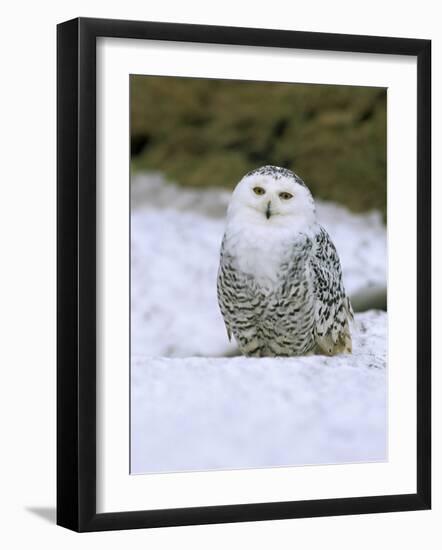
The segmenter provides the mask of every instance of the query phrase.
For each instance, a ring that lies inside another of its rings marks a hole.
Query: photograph
[[[441,543],[442,497],[438,466],[442,461],[442,371],[438,335],[442,333],[442,245],[442,217],[437,214],[442,198],[442,124],[433,123],[442,113],[442,39],[439,3],[370,3],[360,7],[350,0],[264,3],[167,0],[163,2],[50,1],[5,3],[3,11],[2,163],[2,353],[1,548],[25,550],[43,545],[44,550],[121,550],[284,550],[294,548],[338,550],[436,549]]]
[[[139,474],[388,462],[387,327],[387,88],[283,82],[233,80],[130,74],[130,396],[130,474]]]

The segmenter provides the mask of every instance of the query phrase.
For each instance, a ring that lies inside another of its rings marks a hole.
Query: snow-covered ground
[[[251,359],[235,356],[235,344],[229,344],[216,299],[216,278],[225,213],[230,193],[218,190],[194,191],[166,183],[162,175],[150,174],[133,178],[131,196],[131,473],[264,467],[386,460],[386,339],[387,315],[383,312],[371,311],[356,315],[353,354],[331,357],[315,356],[285,359]],[[332,236],[340,255],[347,290],[352,297],[367,289],[386,286],[386,231],[378,214],[356,215],[334,204],[318,203],[319,220]]]
[[[386,437],[387,433],[386,362],[386,313],[373,311],[357,315],[353,354],[332,357],[318,356],[285,359],[219,358],[159,358],[133,357],[132,362],[131,393],[131,472],[136,473],[221,469],[270,467],[275,466],[380,461],[387,460]]]
[[[216,279],[219,257],[219,249],[224,229],[224,218],[230,194],[221,190],[188,190],[166,183],[161,174],[137,175],[132,181],[131,252],[131,348],[134,355],[165,356],[173,357],[204,356],[220,357],[234,352],[235,346],[229,343],[216,300]],[[335,204],[317,202],[319,220],[333,238],[341,259],[345,286],[350,296],[370,287],[386,286],[386,232],[379,213],[356,215]]]

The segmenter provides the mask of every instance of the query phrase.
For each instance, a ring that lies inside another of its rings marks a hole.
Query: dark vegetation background
[[[131,150],[133,171],[151,170],[160,171],[176,183],[186,186],[200,187],[217,186],[232,189],[246,172],[261,165],[272,164],[289,168],[301,176],[310,188],[315,197],[340,203],[355,211],[379,210],[386,216],[386,89],[362,87],[257,82],[170,77],[140,76],[131,76]]]

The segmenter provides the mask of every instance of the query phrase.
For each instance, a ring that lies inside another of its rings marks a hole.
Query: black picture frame
[[[351,35],[182,24],[79,18],[59,24],[57,30],[57,229],[57,524],[79,532],[139,528],[387,512],[430,509],[431,503],[431,273],[431,187],[431,40]],[[109,37],[221,44],[294,48],[342,52],[392,54],[417,58],[417,240],[417,489],[417,493],[367,497],[217,506],[107,513],[96,513],[96,251],[96,41],[97,37]]]

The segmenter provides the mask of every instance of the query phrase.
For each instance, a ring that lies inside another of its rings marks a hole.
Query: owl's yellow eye
[[[253,190],[256,195],[263,195],[265,194],[265,190],[261,187],[257,186],[258,187],[254,187]]]
[[[294,196],[290,193],[286,192],[281,192],[279,195],[280,198],[284,200],[288,200],[292,198]]]

